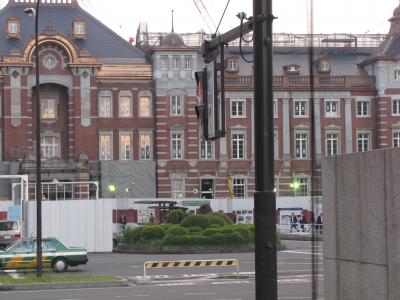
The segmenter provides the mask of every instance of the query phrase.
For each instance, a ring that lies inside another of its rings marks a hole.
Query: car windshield
[[[7,231],[14,230],[18,230],[18,226],[17,222],[13,222],[11,221],[9,222],[0,222],[0,231]]]
[[[13,249],[14,245],[20,242],[20,240],[17,240],[15,241],[7,246],[7,247],[4,248],[4,251],[9,251],[12,247]]]

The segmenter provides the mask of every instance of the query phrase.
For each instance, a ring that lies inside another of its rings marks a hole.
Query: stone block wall
[[[370,152],[347,154],[323,159],[322,172],[322,186],[324,218],[324,250],[325,300],[382,300],[386,299],[391,300],[400,299],[400,149],[384,149]]]

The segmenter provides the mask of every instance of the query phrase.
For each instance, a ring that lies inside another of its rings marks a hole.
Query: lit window
[[[151,134],[149,133],[141,133],[140,136],[140,160],[150,160],[151,158]]]
[[[307,152],[308,137],[306,133],[296,133],[295,136],[295,157],[298,159],[302,159],[307,158],[307,156],[308,150]]]
[[[296,99],[294,101],[294,116],[297,117],[307,117],[308,115],[308,100],[304,99],[300,100]]]
[[[392,115],[400,115],[400,99],[392,99]]]
[[[41,118],[44,119],[55,119],[57,115],[56,113],[57,109],[56,99],[52,98],[42,98],[41,105]]]
[[[183,114],[183,96],[181,95],[175,95],[171,96],[171,115],[176,116],[184,115]]]
[[[308,178],[306,177],[298,177],[293,180],[297,183],[296,186],[295,190],[294,188],[295,194],[295,196],[308,196],[308,189],[309,191],[308,184]]]
[[[126,95],[120,95],[119,100],[119,117],[130,117],[132,116],[132,112],[131,107],[132,107],[131,102],[131,97]]]
[[[338,154],[339,144],[339,134],[337,133],[327,133],[326,136],[326,155],[329,156],[337,155]]]
[[[338,117],[339,115],[339,101],[337,100],[325,100],[325,117]]]
[[[150,117],[151,115],[151,102],[149,97],[147,96],[143,96],[139,97],[139,117]]]
[[[233,189],[235,197],[236,198],[245,198],[246,196],[246,179],[242,178],[234,178],[233,181]]]
[[[392,134],[392,143],[393,147],[400,147],[400,131],[394,131]]]
[[[106,132],[101,132],[99,135],[99,160],[111,160],[112,158],[112,133]]]
[[[172,159],[182,159],[183,157],[183,134],[179,132],[173,132],[171,136],[171,155]]]
[[[232,135],[232,158],[235,159],[244,159],[245,157],[245,133],[233,132]]]
[[[357,100],[356,103],[356,116],[359,117],[369,117],[370,115],[370,101],[368,100]]]
[[[370,133],[365,133],[358,133],[357,136],[357,152],[364,152],[370,150]]]
[[[245,112],[245,100],[241,99],[233,99],[235,100],[231,100],[231,116],[234,117],[245,117],[246,113]]]
[[[200,158],[203,159],[212,159],[212,141],[208,141],[202,138],[200,144]]]
[[[132,159],[132,134],[129,132],[123,132],[121,133],[120,134],[120,138],[119,145],[120,155],[119,159],[122,160],[127,160]]]
[[[54,157],[58,157],[60,156],[59,151],[60,150],[59,139],[58,137],[42,137],[41,140],[41,155],[43,159],[48,159]]]
[[[99,117],[106,118],[108,118],[112,117],[112,99],[111,94],[109,95],[100,95],[99,98],[99,104],[98,111]]]

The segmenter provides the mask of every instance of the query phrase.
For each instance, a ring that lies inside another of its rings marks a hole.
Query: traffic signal
[[[197,95],[199,99],[200,104],[195,107],[196,114],[200,124],[202,136],[204,139],[208,140],[208,118],[206,111],[208,110],[206,109],[207,103],[207,68],[205,68],[201,71],[195,72],[196,85]]]

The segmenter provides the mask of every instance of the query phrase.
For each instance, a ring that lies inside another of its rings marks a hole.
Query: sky
[[[279,18],[273,22],[273,31],[279,33],[309,33],[310,16],[309,11],[309,3],[313,1],[314,9],[314,33],[351,33],[355,34],[370,33],[387,33],[389,28],[388,18],[392,17],[393,11],[399,4],[398,0],[273,0],[273,15]],[[136,32],[139,22],[147,22],[149,32],[171,32],[171,10],[174,10],[174,32],[181,33],[197,32],[203,29],[207,32],[211,32],[196,7],[193,0],[78,0],[81,6],[117,33],[126,39],[136,36]],[[201,0],[213,21],[217,26],[228,1],[230,2],[218,32],[223,33],[239,25],[239,20],[236,16],[237,12],[245,11],[249,17],[253,14],[252,9],[253,0]],[[4,6],[8,0],[0,0],[0,6]],[[210,27],[215,28],[211,22]]]
[[[104,0],[79,0],[82,7],[94,15],[109,27],[127,39],[131,36],[135,37],[139,22],[147,22],[149,32],[171,32],[171,10],[174,10],[174,31],[178,33],[198,32],[203,28],[206,32],[210,32],[205,22],[196,7],[193,0],[114,0],[110,1]],[[399,4],[399,0],[314,0],[314,33],[380,33],[387,34],[389,27],[388,19],[392,17],[393,11]],[[273,31],[281,33],[309,33],[309,8],[312,0],[273,0],[273,15],[279,18],[273,22]],[[246,12],[248,17],[252,15],[252,0],[230,0],[228,7],[220,26],[220,33],[223,33],[240,24],[236,14],[241,11]],[[218,25],[228,0],[202,0],[213,22]]]

